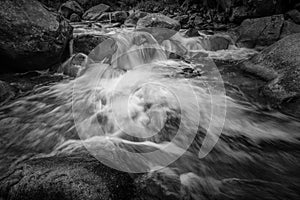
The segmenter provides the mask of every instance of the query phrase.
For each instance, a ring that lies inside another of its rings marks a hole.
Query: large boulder
[[[166,16],[162,14],[156,13],[152,14],[150,14],[138,20],[137,24],[137,28],[155,27],[162,28],[166,28],[176,30],[178,31],[181,27],[179,22]]]
[[[98,5],[93,7],[86,11],[83,15],[83,19],[85,20],[89,20],[94,21],[98,19],[96,18],[98,18],[105,12],[109,11],[110,8],[111,7],[105,4],[100,4]]]
[[[284,22],[284,16],[282,15],[275,15],[267,17],[251,19],[244,20],[238,30],[239,37],[237,42],[241,45],[243,46],[250,47],[255,47],[256,45],[263,46],[267,46],[272,44],[280,39],[281,32]]]
[[[17,1],[13,0],[6,0],[1,1],[0,12],[0,56],[2,63],[1,71],[19,71],[19,72],[38,69],[46,69],[62,61],[63,57],[67,54],[66,48],[72,36],[72,27],[61,17],[48,11],[42,4],[35,0],[21,0]]]
[[[257,55],[250,60],[243,63],[242,68],[244,70],[262,78],[268,81],[268,84],[262,89],[262,93],[266,96],[271,103],[277,106],[289,106],[288,102],[295,102],[295,101],[299,103],[300,98],[300,32],[286,37],[267,48]],[[295,106],[292,114],[300,116],[300,107]]]
[[[35,199],[46,200],[69,200],[73,199],[84,200],[109,200],[133,199],[134,195],[133,187],[133,181],[129,175],[129,174],[112,169],[102,164],[97,160],[87,154],[78,154],[80,155],[59,156],[44,158],[38,158],[26,161],[11,169],[7,175],[0,179],[0,199],[23,200],[31,200]]]
[[[62,13],[62,14],[65,18],[70,19],[70,16],[74,13],[80,16],[82,15],[84,11],[82,7],[75,1],[67,1],[67,2],[62,4],[59,9],[59,12]]]

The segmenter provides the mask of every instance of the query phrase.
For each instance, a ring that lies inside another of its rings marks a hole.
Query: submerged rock
[[[280,39],[281,31],[282,28],[284,23],[284,19],[283,15],[277,15],[273,16],[253,19],[248,19],[244,21],[241,25],[238,30],[239,35],[238,42],[241,46],[244,46],[252,48],[256,46],[256,45],[263,46],[267,46],[272,44],[278,40]]]
[[[80,16],[82,15],[84,11],[82,7],[75,1],[67,1],[67,2],[61,5],[59,9],[59,12],[62,13],[62,14],[65,18],[70,19],[71,15],[74,13]]]
[[[35,199],[46,200],[69,200],[73,199],[84,200],[93,200],[97,199],[102,200],[109,200],[133,199],[134,195],[133,186],[133,181],[129,175],[129,174],[112,169],[104,165],[94,158],[87,154],[85,155],[80,154],[78,155],[60,156],[53,157],[33,159],[22,163],[14,168],[5,176],[0,181],[0,198],[15,200]]]
[[[83,19],[86,20],[91,20],[93,21],[98,19],[103,13],[108,11],[110,10],[110,6],[109,6],[105,4],[100,4],[98,5],[93,7],[86,11],[83,15]]]
[[[150,14],[138,20],[137,24],[137,28],[156,27],[161,28],[165,28],[172,29],[178,31],[180,28],[181,27],[179,22],[166,16],[162,14],[154,13],[156,14]]]
[[[1,2],[0,11],[0,56],[2,63],[1,71],[15,71],[22,72],[37,69],[46,69],[62,61],[63,57],[67,54],[67,49],[68,43],[72,36],[72,27],[61,17],[49,11],[40,3],[34,0],[30,1],[24,0],[15,1],[13,0],[9,0]]]
[[[293,99],[299,98],[300,94],[300,34],[298,33],[286,37],[267,48],[257,55],[250,60],[245,62],[241,67],[246,71],[256,75],[268,81],[268,84],[263,87],[262,92],[268,99],[272,103],[279,106],[283,104],[288,107],[288,101],[293,102]],[[296,113],[300,114],[299,107],[297,109],[296,107],[292,114]]]

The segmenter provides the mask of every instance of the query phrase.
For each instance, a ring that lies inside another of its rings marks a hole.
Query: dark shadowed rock
[[[179,30],[180,28],[181,27],[179,22],[166,16],[162,14],[154,13],[156,14],[150,14],[138,20],[137,24],[137,28],[155,27],[162,28],[166,28],[175,30]]]
[[[80,16],[82,15],[84,11],[82,7],[75,1],[67,1],[67,2],[61,5],[59,9],[59,12],[62,13],[62,14],[65,18],[70,19],[70,16],[74,13]]]
[[[105,4],[100,4],[98,5],[93,7],[86,11],[83,15],[83,19],[85,20],[89,20],[93,21],[100,17],[103,13],[109,11],[110,8],[111,7]]]
[[[70,18],[70,22],[80,22],[81,20],[80,16],[78,14],[74,13],[72,14],[71,14]]]
[[[300,94],[300,34],[298,33],[286,37],[267,48],[257,55],[250,60],[245,62],[241,67],[246,71],[256,75],[268,81],[268,84],[264,87],[262,91],[264,95],[268,98],[270,102],[276,105],[281,105],[283,102],[286,107],[289,101],[293,102],[293,100],[299,98]],[[294,110],[292,114],[296,113],[300,114],[299,110]]]
[[[275,42],[280,39],[281,30],[283,26],[284,20],[284,19],[283,15],[276,15],[274,16],[267,17],[252,19],[248,19],[244,21],[238,29],[239,37],[237,42],[242,46],[251,47],[255,47],[256,45],[265,46],[273,44]]]
[[[133,185],[133,181],[128,174],[112,169],[102,164],[97,160],[87,154],[85,155],[79,154],[81,155],[73,155],[58,157],[39,158],[27,161],[10,170],[8,174],[0,179],[0,198],[15,200],[31,200],[35,199],[44,200],[69,200],[73,199],[82,200],[111,200],[132,199],[134,196]]]
[[[0,80],[0,105],[5,102],[9,99],[14,96],[14,93],[11,87],[8,83],[5,82]]]
[[[66,52],[68,42],[72,36],[72,28],[62,17],[50,12],[42,5],[38,1],[32,0],[31,1],[23,0],[16,1],[12,0],[6,0],[1,2],[0,11],[0,56],[2,63],[1,71],[25,71],[37,69],[46,69],[60,62]]]
[[[295,23],[300,24],[300,11],[299,11],[295,9],[290,11],[286,14],[295,22]]]
[[[250,14],[247,7],[245,6],[241,6],[233,8],[232,13],[230,19],[231,22],[238,23],[238,24],[242,22],[244,20],[248,18]]]
[[[124,24],[127,26],[136,26],[139,19],[140,19],[148,15],[149,13],[141,11],[136,11],[129,15],[129,17],[125,20]]]
[[[289,21],[285,21],[283,27],[282,26],[281,36],[279,37],[283,38],[289,35],[297,33],[300,33],[300,25],[294,23]]]
[[[73,53],[83,53],[87,55],[97,46],[102,42],[108,38],[107,36],[95,35],[89,35],[83,34],[85,35],[78,35],[74,37],[73,46]]]

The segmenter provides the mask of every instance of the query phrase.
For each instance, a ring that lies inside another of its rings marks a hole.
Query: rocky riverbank
[[[127,0],[118,1],[112,0],[38,0],[3,0],[0,7],[0,57],[3,63],[0,69],[0,142],[1,146],[0,151],[0,199],[43,199],[47,200],[68,199],[131,199],[135,200],[158,199],[272,199],[299,199],[299,147],[297,141],[272,136],[261,139],[243,135],[246,130],[231,130],[233,135],[224,133],[221,137],[216,149],[206,158],[200,162],[188,156],[175,162],[189,169],[196,165],[198,170],[191,171],[168,168],[143,174],[134,174],[116,171],[102,164],[88,153],[75,130],[74,120],[71,115],[72,95],[56,94],[51,90],[46,94],[47,87],[82,76],[94,60],[106,64],[113,59],[104,55],[113,55],[116,50],[116,42],[111,36],[117,33],[128,32],[149,32],[159,44],[175,51],[168,57],[191,63],[197,58],[207,58],[215,63],[222,76],[227,95],[237,101],[250,103],[257,110],[246,116],[254,120],[243,124],[247,127],[254,123],[259,127],[263,126],[258,120],[261,116],[268,125],[277,124],[291,132],[297,132],[297,122],[300,117],[300,4],[295,0],[254,0],[250,1],[238,0],[177,0],[149,1]],[[202,70],[186,66],[177,70],[177,75],[188,79],[202,77]],[[43,119],[39,109],[46,111]],[[191,163],[185,163],[186,157],[190,159]],[[30,99],[25,99],[29,94],[34,96]],[[103,45],[97,46],[104,41]]]

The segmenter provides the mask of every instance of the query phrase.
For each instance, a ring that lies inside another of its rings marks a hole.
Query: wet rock
[[[82,7],[75,1],[67,1],[67,2],[61,5],[59,9],[59,11],[65,18],[70,19],[70,16],[74,13],[80,16],[84,13],[84,11]]]
[[[87,154],[81,154],[77,155],[61,156],[43,158],[38,158],[23,162],[15,167],[5,176],[0,179],[0,198],[15,200],[30,200],[34,199],[47,200],[69,200],[73,199],[84,200],[93,200],[97,199],[102,200],[113,200],[130,199],[134,198],[133,181],[128,174],[112,169],[102,164],[97,160]]]
[[[253,74],[262,78],[268,81],[267,85],[263,87],[262,92],[268,99],[272,104],[280,106],[284,102],[285,106],[287,106],[287,102],[299,97],[300,95],[300,34],[298,33],[286,37],[272,45],[264,50],[259,54],[254,57],[249,61],[247,61],[242,65],[242,69]],[[293,111],[299,113],[299,111],[295,110]]]
[[[72,14],[71,14],[70,18],[70,22],[80,22],[81,20],[80,16],[78,14],[74,13]]]
[[[121,23],[123,24],[125,20],[126,20],[128,16],[126,11],[117,11],[113,12],[107,12],[103,13],[100,17],[97,18],[96,21],[107,22],[108,22],[117,23],[115,22]]]
[[[93,7],[88,10],[84,13],[82,18],[85,20],[89,20],[93,21],[100,17],[103,13],[108,11],[110,10],[110,6],[109,6],[105,4],[100,4],[98,5]]]
[[[164,15],[162,14],[156,13],[154,14],[150,14],[138,20],[137,24],[137,28],[155,27],[172,29],[178,31],[180,28],[181,27],[179,22]]]
[[[238,39],[238,43],[242,46],[249,47],[251,48],[257,46],[255,45],[265,46],[273,44],[275,42],[280,39],[281,30],[282,28],[284,23],[284,19],[283,15],[274,15],[274,16],[252,19],[248,19],[244,21],[241,25],[238,30],[239,37]]]
[[[286,14],[297,24],[300,24],[300,11],[299,11],[295,9],[290,11]]]
[[[289,35],[297,33],[300,33],[300,25],[294,23],[289,21],[285,21],[282,29],[281,36],[279,37],[283,38]]]
[[[127,26],[136,26],[139,19],[140,19],[148,15],[148,13],[146,12],[141,11],[137,11],[132,13],[131,13],[127,19],[125,20],[124,24]]]
[[[63,64],[62,65],[58,72],[62,72],[65,75],[72,77],[77,77],[83,74],[86,70],[88,66],[88,62],[91,62],[87,55],[80,53],[76,54],[75,54]]]
[[[232,44],[231,38],[229,36],[221,35],[213,35],[209,37],[210,45],[210,50],[212,51],[216,51],[221,50],[228,49],[229,45]]]
[[[95,35],[87,34],[83,34],[85,35],[78,35],[74,37],[73,44],[73,53],[83,53],[87,55],[89,55],[92,50],[102,42],[108,38],[107,36]]]
[[[22,0],[18,1],[9,0],[1,2],[0,11],[0,56],[2,63],[1,71],[15,71],[22,72],[37,69],[46,69],[62,61],[68,50],[67,46],[69,41],[72,36],[72,27],[63,19],[54,13],[50,12],[41,4],[37,1],[34,0],[30,1]]]

